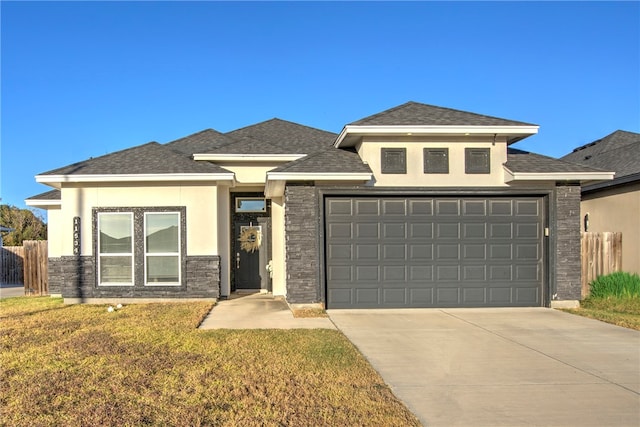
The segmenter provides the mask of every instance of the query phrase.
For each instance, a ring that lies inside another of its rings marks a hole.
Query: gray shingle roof
[[[212,129],[206,129],[204,130],[182,138],[163,144],[167,147],[179,152],[190,155],[197,153],[205,153],[216,148],[234,141],[224,134]]]
[[[601,170],[591,167],[568,162],[561,160],[513,148],[507,148],[507,161],[505,165],[511,172],[530,173],[560,173],[575,172],[579,173],[586,172],[601,172]]]
[[[600,139],[577,148],[571,153],[562,157],[562,160],[616,172],[616,179],[640,173],[640,134],[619,130]]]
[[[499,118],[473,113],[414,102],[411,101],[404,104],[364,118],[350,124],[350,125],[361,126],[367,125],[378,126],[425,125],[438,126],[536,126],[527,123]]]
[[[61,194],[60,190],[55,189],[57,190],[46,191],[48,192],[41,193],[37,195],[29,197],[27,200],[61,200]]]
[[[235,140],[224,145],[208,151],[201,152],[201,154],[207,153],[208,154],[291,154],[290,150],[287,150],[286,147],[280,147],[264,141],[255,139],[248,137],[243,137],[239,140]],[[295,153],[298,154],[305,154],[303,153]]]
[[[273,172],[304,173],[372,173],[370,167],[364,163],[357,153],[353,150],[345,149],[328,148],[294,161],[288,163],[272,171]]]
[[[214,164],[202,162],[195,162],[186,156],[155,142],[151,142],[146,144],[123,150],[87,160],[46,172],[40,175],[84,175],[123,174],[127,175],[144,174],[171,174],[208,173],[212,174],[219,173],[227,173],[230,172]]]
[[[275,118],[260,123],[229,132],[226,135],[234,139],[250,138],[256,141],[269,144],[278,148],[279,153],[271,153],[261,152],[258,154],[308,154],[319,151],[332,144],[335,140],[337,135],[333,133]]]

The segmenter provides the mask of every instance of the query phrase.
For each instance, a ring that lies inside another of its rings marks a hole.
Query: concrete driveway
[[[356,345],[401,400],[428,426],[640,426],[640,332],[623,328],[545,308],[521,309],[416,309],[394,310],[328,310],[330,317],[339,329]]]

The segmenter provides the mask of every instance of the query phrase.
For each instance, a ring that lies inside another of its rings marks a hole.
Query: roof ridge
[[[218,134],[224,135],[225,134],[212,128],[207,128],[202,130],[185,136],[165,143],[162,145],[168,145],[179,141],[199,135],[210,131],[214,132]]]

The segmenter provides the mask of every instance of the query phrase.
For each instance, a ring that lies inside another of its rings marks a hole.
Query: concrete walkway
[[[421,309],[389,310],[328,310],[330,317],[340,330],[356,345],[395,393],[419,418],[425,426],[640,426],[640,332],[549,309]]]
[[[234,294],[230,299],[219,301],[198,328],[203,329],[313,329],[317,328],[336,329],[334,325],[329,318],[295,318],[285,301],[280,298],[275,298],[270,294]]]

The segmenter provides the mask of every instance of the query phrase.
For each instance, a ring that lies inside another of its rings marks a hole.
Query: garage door
[[[543,290],[543,200],[536,197],[461,198],[457,197],[326,197],[325,202],[325,259],[327,308],[476,307],[542,306]]]

